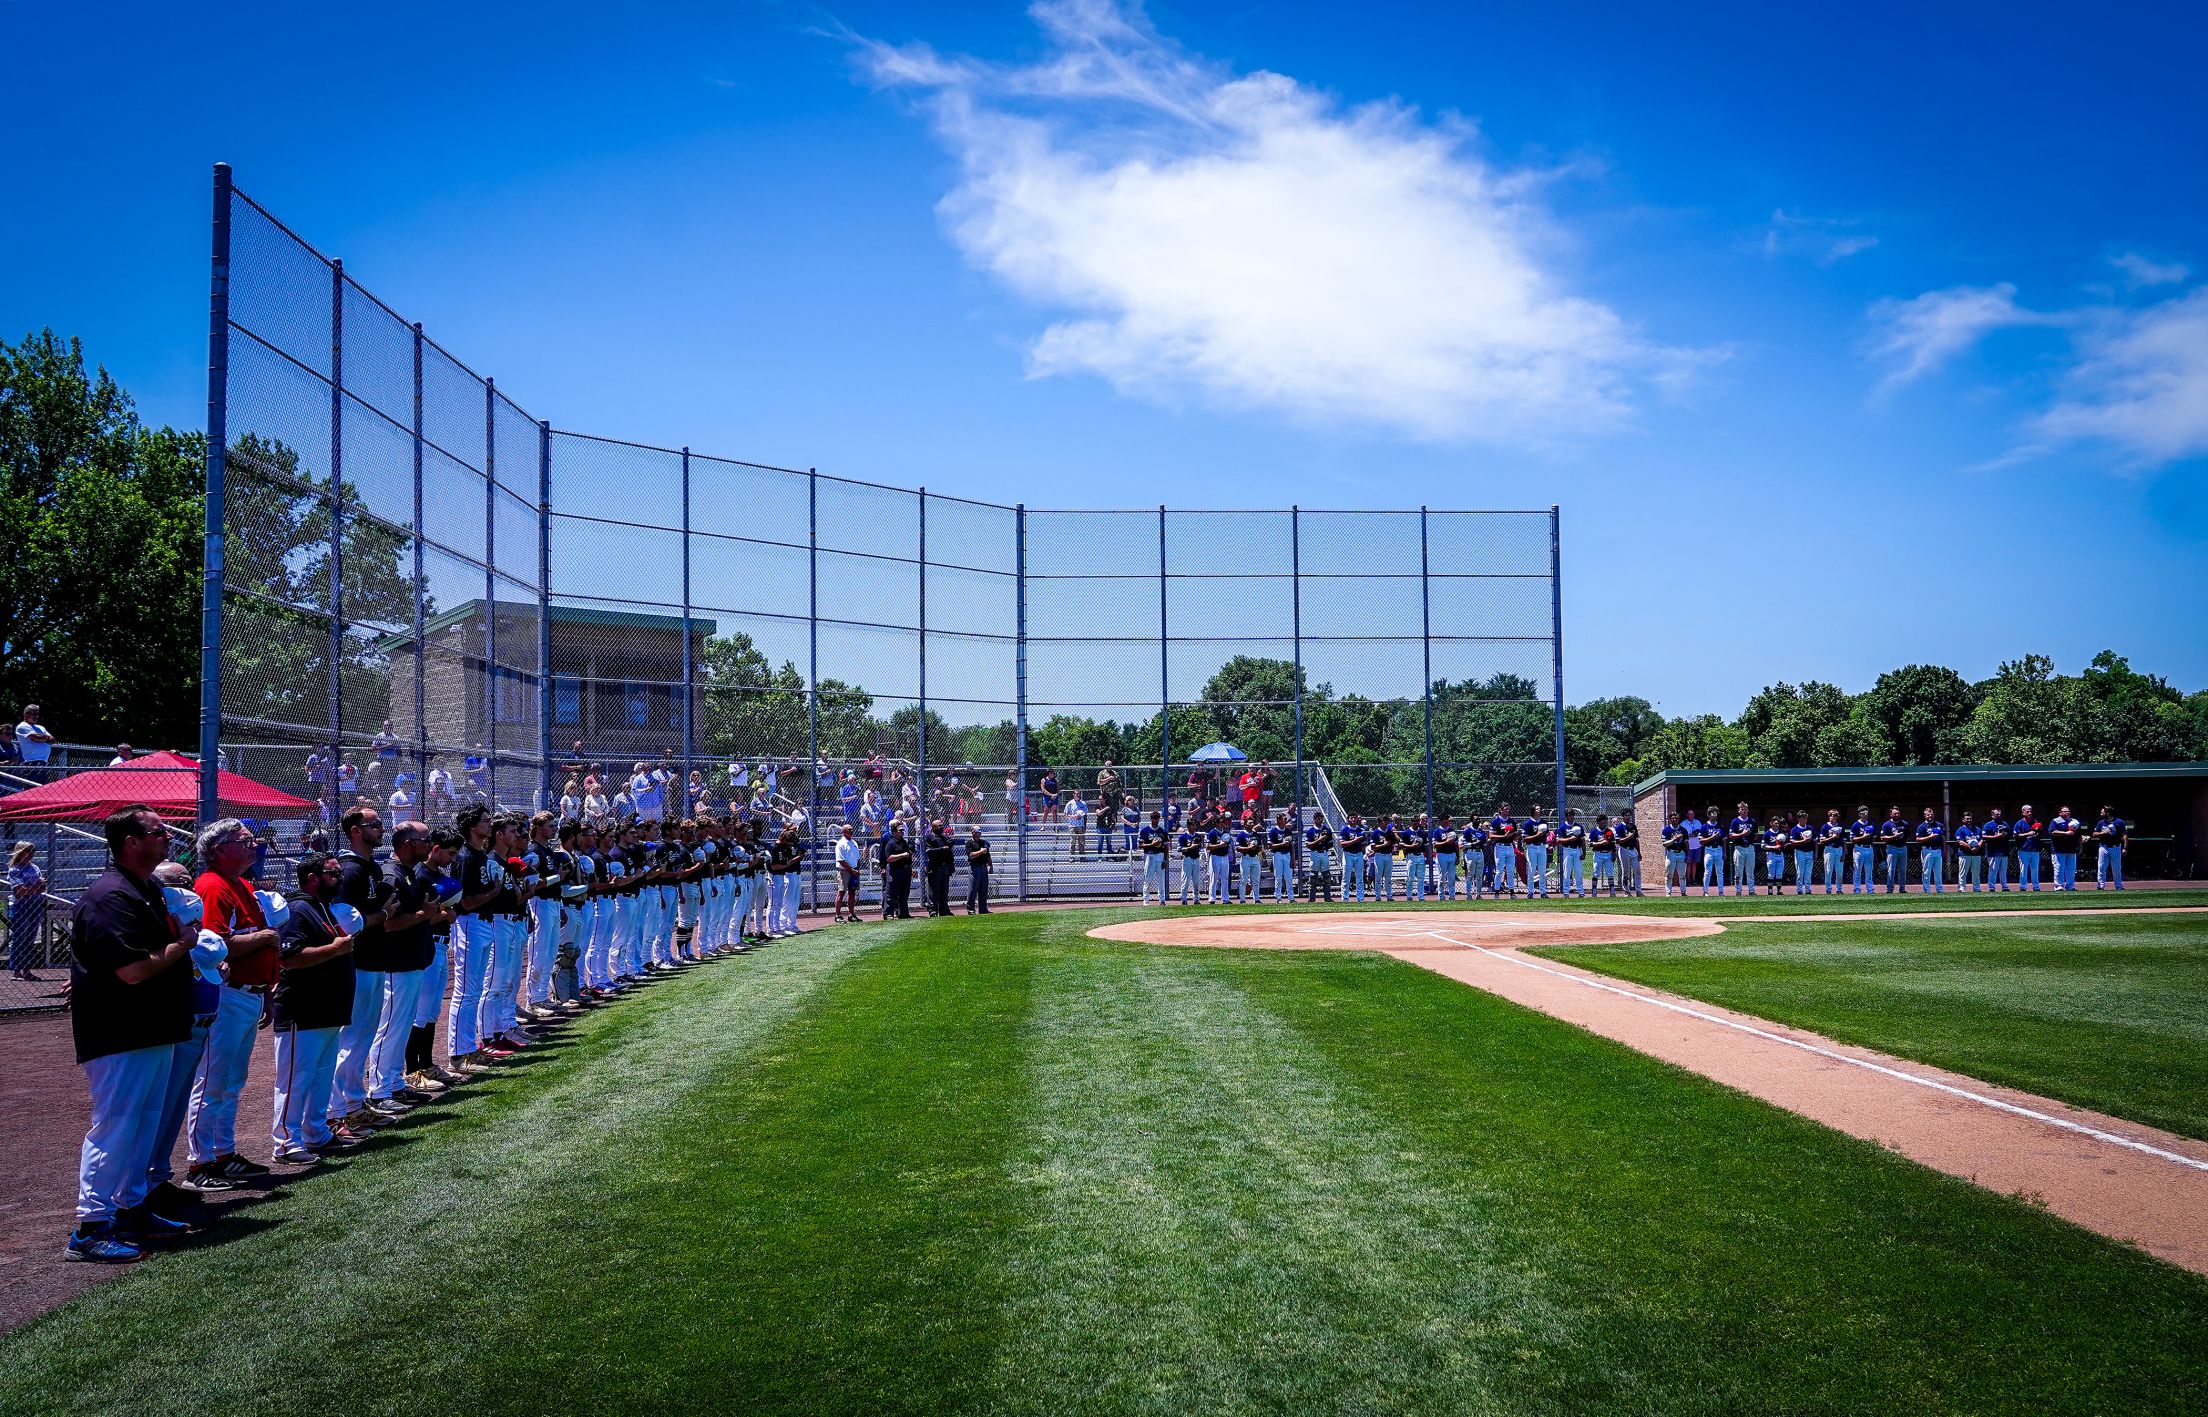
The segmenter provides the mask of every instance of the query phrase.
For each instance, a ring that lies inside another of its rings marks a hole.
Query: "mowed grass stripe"
[[[414,1412],[428,1391],[476,1412],[537,1410],[561,1388],[524,1298],[540,1288],[589,1304],[568,1282],[594,1244],[619,1237],[625,1218],[604,1199],[619,1178],[657,1165],[664,1138],[700,1116],[695,1094],[744,1069],[779,1025],[806,1009],[837,972],[885,936],[821,935],[655,984],[641,996],[570,1025],[568,1034],[472,1084],[337,1168],[292,1182],[226,1226],[225,1243],[156,1258],[0,1340],[0,1412],[124,1411],[158,1394],[168,1411],[274,1395],[301,1411]],[[626,1284],[649,1286],[648,1267],[626,1275]]]
[[[1593,1036],[1411,966],[1376,957],[1219,951],[1249,995],[1332,1063],[1337,1085],[1392,1122],[1434,1171],[1475,1199],[1500,1189],[1517,1207],[1504,1256],[1546,1276],[1554,1307],[1573,1316],[1574,1344],[1515,1371],[1525,1408],[1560,1411],[2186,1411],[2208,1401],[2208,1282],[2014,1202],[1986,1193]]]
[[[1710,938],[1536,951],[1558,960],[2194,1137],[2208,1138],[2208,916],[1742,924]]]
[[[560,1285],[533,1295],[521,1327],[546,1362],[531,1402],[490,1395],[488,1411],[543,1411],[590,1402],[619,1409],[812,1412],[961,1410],[979,1401],[1002,1330],[991,1259],[1017,1224],[1009,1160],[1024,1109],[1019,1050],[1032,960],[1015,951],[974,951],[952,930],[915,924],[831,933],[881,941],[783,1024],[744,1070],[711,1077],[637,1165],[601,1183],[595,1203],[612,1221],[621,1247],[580,1255]]]
[[[1032,1210],[1004,1264],[1011,1306],[998,1365],[1002,1407],[1016,1412],[1109,1411],[1494,1410],[1511,1369],[1569,1345],[1573,1328],[1548,1289],[1516,1204],[1500,1190],[1437,1170],[1388,1117],[1337,1085],[1335,1065],[1248,997],[1217,957],[1193,952],[1072,950],[1040,967],[1028,1031],[1029,1131],[1017,1173]]]

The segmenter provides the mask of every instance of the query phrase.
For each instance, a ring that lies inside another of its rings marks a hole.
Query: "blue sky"
[[[80,333],[155,421],[196,424],[203,411],[207,167],[230,160],[243,186],[537,414],[563,427],[1030,505],[1564,507],[1568,695],[1641,692],[1671,712],[1732,711],[1765,682],[1819,678],[1860,690],[1884,667],[1935,660],[1977,677],[2030,650],[2073,670],[2105,647],[2190,689],[2208,684],[2199,583],[2208,562],[2208,185],[2198,7],[1694,7],[1694,12],[1374,4],[927,7],[919,5],[386,6],[375,12],[236,4],[208,20],[160,6],[0,6],[16,219],[0,224],[0,329]]]

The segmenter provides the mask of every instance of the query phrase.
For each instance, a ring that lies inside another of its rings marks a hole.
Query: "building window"
[[[538,710],[536,685],[532,676],[501,668],[494,671],[495,723],[525,725],[535,723]]]
[[[555,725],[566,727],[580,727],[583,721],[581,684],[578,679],[563,676],[555,678],[553,686],[553,718]]]
[[[622,720],[624,728],[645,729],[651,726],[651,704],[654,696],[649,685],[633,681],[622,684]]]

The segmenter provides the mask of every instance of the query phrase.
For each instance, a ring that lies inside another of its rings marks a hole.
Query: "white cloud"
[[[1928,292],[1907,300],[1886,299],[1873,304],[1869,313],[1876,332],[1869,346],[1870,357],[1893,363],[1881,386],[1888,389],[1937,369],[1996,329],[2049,324],[2060,318],[2018,307],[2013,284],[2004,283],[1989,287],[1958,287]]]
[[[2110,263],[2125,273],[2128,284],[2134,288],[2181,283],[2190,275],[2190,268],[2182,263],[2158,262],[2134,252],[2126,252],[2110,258]]]
[[[1003,66],[859,40],[862,67],[878,83],[924,90],[937,134],[961,164],[961,179],[940,207],[951,236],[970,262],[1056,317],[1029,348],[1033,374],[1095,373],[1129,394],[1283,410],[1301,418],[1368,423],[1427,438],[1539,443],[1621,424],[1645,391],[1714,356],[1651,345],[1608,305],[1571,291],[1560,276],[1562,236],[1538,194],[1554,174],[1504,168],[1479,153],[1470,124],[1428,121],[1396,103],[1349,107],[1282,74],[1234,74],[1162,40],[1139,12],[1101,0],[1042,0],[1030,10],[1051,44],[1035,64]]]
[[[2115,446],[2137,465],[2150,466],[2208,454],[2208,288],[2119,315],[2080,336],[2080,357],[2064,380],[2063,393],[2028,426],[2036,446],[2095,440]]]
[[[1854,230],[1860,223],[1854,219],[1814,217],[1788,212],[1782,208],[1774,210],[1761,242],[1763,253],[1768,259],[1790,254],[1805,255],[1818,264],[1829,266],[1878,245],[1878,237]]]

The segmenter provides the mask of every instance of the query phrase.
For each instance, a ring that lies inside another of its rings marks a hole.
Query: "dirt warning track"
[[[1089,932],[1100,939],[1235,948],[1363,950],[1387,954],[1548,1015],[2001,1194],[2021,1197],[2085,1228],[2129,1242],[2186,1269],[2208,1274],[2208,1144],[2119,1119],[1521,953],[1527,947],[1683,938],[1720,933],[1720,921],[1546,912],[1471,916],[1332,914],[1160,918],[1105,926]]]

